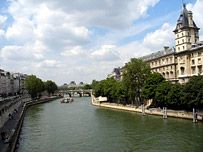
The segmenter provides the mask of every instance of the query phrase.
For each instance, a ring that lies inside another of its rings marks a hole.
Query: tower
[[[192,12],[187,10],[185,4],[183,4],[183,9],[177,22],[177,24],[175,30],[173,31],[175,34],[175,40],[176,48],[176,52],[179,52],[187,50],[191,48],[192,44],[197,43],[199,40],[199,28],[198,28],[193,20],[193,17]]]

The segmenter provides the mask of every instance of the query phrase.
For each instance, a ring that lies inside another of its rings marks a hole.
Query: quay
[[[31,106],[44,103],[60,98],[60,97],[55,96],[51,97],[45,97],[38,100],[31,100],[31,98],[27,96],[26,97],[22,97],[18,99],[9,107],[6,104],[6,108],[2,111],[1,109],[1,114],[0,118],[1,122],[0,131],[1,135],[0,148],[0,152],[14,152],[17,145],[20,132],[23,122],[26,110]],[[7,137],[6,141],[2,139],[3,138],[1,137],[6,135],[7,136],[6,139]]]
[[[168,109],[166,113],[165,109],[166,111],[165,107],[163,110],[158,108],[148,108],[150,109],[145,108],[142,106],[137,108],[137,107],[130,105],[126,105],[114,103],[103,102],[99,102],[97,98],[94,97],[94,95],[91,95],[91,101],[92,105],[100,107],[114,109],[126,111],[133,112],[142,113],[144,115],[146,114],[150,115],[154,115],[161,116],[164,118],[171,117],[184,119],[193,120],[194,123],[194,117],[193,112],[188,112],[181,110],[170,110]],[[203,113],[197,115],[196,121],[199,121],[203,122]]]

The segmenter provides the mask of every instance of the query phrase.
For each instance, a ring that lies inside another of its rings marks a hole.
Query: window
[[[201,64],[201,58],[198,58],[198,64]]]
[[[180,47],[178,47],[178,51],[180,51]]]
[[[179,45],[179,40],[178,43]]]
[[[194,57],[194,54],[192,52],[191,57]]]
[[[188,42],[190,42],[190,38],[189,37]]]
[[[185,68],[183,67],[180,68],[181,74],[182,75],[184,75],[185,71]]]
[[[201,56],[201,52],[198,52],[198,56]]]
[[[184,45],[183,47],[183,51],[185,49]]]
[[[184,43],[184,39],[182,39],[182,43]]]
[[[190,36],[190,33],[188,31],[188,36]]]
[[[182,32],[182,37],[184,35]]]
[[[193,66],[195,64],[195,60],[193,58],[192,63]]]
[[[166,78],[169,78],[169,72],[166,72]]]
[[[177,34],[178,39],[179,38],[179,34]]]
[[[202,66],[198,66],[198,74],[201,74],[202,72]]]
[[[196,71],[195,67],[192,67],[192,74],[195,74],[195,70]]]

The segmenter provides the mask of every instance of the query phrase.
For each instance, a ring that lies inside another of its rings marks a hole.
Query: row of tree
[[[152,73],[148,64],[142,60],[133,58],[130,62],[126,64],[124,68],[122,81],[117,81],[112,78],[109,78],[105,80],[99,81],[93,81],[92,86],[94,90],[96,96],[106,96],[109,102],[117,102],[125,104],[133,104],[138,106],[151,98],[153,100],[152,107],[163,107],[165,106],[171,109],[190,109],[194,107],[201,109],[203,108],[203,76],[194,76],[190,78],[189,82],[183,85],[177,83],[173,84],[170,82],[165,80],[161,74],[157,73]]]
[[[40,97],[43,91],[48,91],[46,92],[50,95],[51,94],[55,94],[53,93],[57,90],[57,86],[54,81],[49,80],[45,82],[43,82],[39,77],[38,79],[35,75],[31,75],[27,77],[25,81],[25,85],[26,89],[33,99],[34,98]]]

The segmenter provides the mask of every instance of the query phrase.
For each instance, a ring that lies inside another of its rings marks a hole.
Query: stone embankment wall
[[[106,102],[100,103],[97,98],[95,98],[92,94],[92,100],[91,98],[92,105],[102,107],[116,109],[128,111],[141,113],[145,114],[154,115],[163,116],[163,110],[158,108],[154,108],[144,109],[144,112],[141,107],[136,108],[135,106],[129,105],[125,105],[113,103],[110,103]],[[191,112],[181,111],[171,110],[167,110],[167,116],[170,117],[180,118],[185,119],[189,119],[193,120],[193,113]],[[198,115],[196,120],[203,121],[203,115]]]
[[[28,98],[25,102],[25,100],[20,101],[19,104],[20,105],[15,105],[16,109],[17,108],[18,112],[14,114],[14,119],[9,120],[5,122],[3,127],[0,129],[1,131],[5,131],[9,132],[9,143],[3,143],[1,140],[0,147],[0,151],[3,152],[14,152],[17,145],[18,140],[20,133],[20,132],[23,122],[26,110],[31,106],[48,102],[62,97],[52,97],[50,98],[46,98],[34,101],[28,100]],[[13,107],[12,109],[14,109]]]
[[[12,115],[14,111],[14,109],[18,109],[19,107],[19,105],[20,107],[22,103],[27,102],[31,100],[29,97],[30,96],[22,96],[20,97],[20,96],[15,99],[13,99],[11,100],[0,104],[0,128],[2,128],[6,122],[7,122],[9,118],[9,114],[11,114]]]

